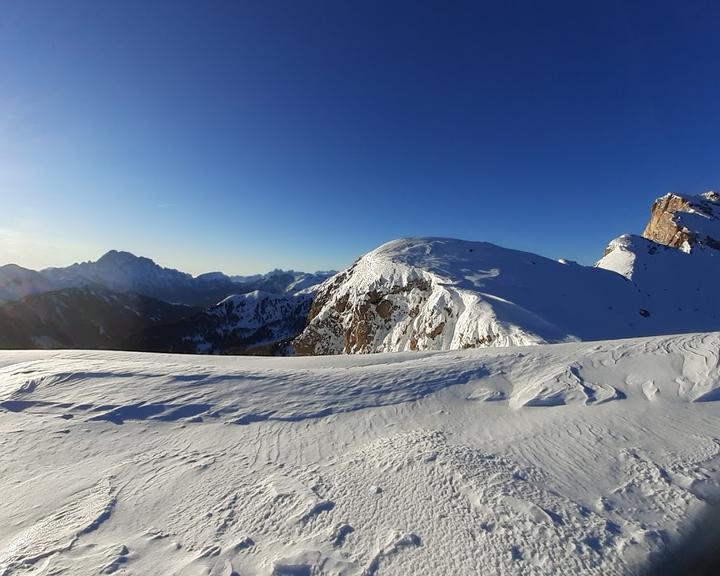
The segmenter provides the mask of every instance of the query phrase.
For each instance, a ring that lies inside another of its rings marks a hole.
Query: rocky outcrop
[[[720,195],[714,192],[707,192],[696,197],[669,193],[659,198],[653,203],[650,219],[641,236],[626,234],[611,241],[606,248],[601,259],[596,263],[597,267],[616,272],[637,283],[644,291],[653,291],[659,282],[669,280],[676,283],[681,279],[687,284],[687,280],[679,274],[681,269],[694,278],[701,267],[705,271],[701,274],[706,276],[718,267],[716,261],[720,254]],[[681,256],[691,254],[696,257],[689,260]],[[670,285],[665,291],[674,291]]]
[[[439,321],[423,330],[409,326],[419,316],[421,307],[425,307],[432,292],[430,280],[420,278],[413,278],[401,283],[385,286],[379,285],[363,294],[352,294],[343,288],[348,282],[352,283],[358,272],[358,263],[338,276],[320,289],[308,317],[309,325],[293,343],[295,353],[302,355],[338,353],[365,353],[377,351],[387,334],[393,331],[393,326],[398,322],[403,322],[402,335],[406,337],[411,330],[408,342],[409,349],[416,350],[420,340],[424,349],[430,346],[424,341],[434,339],[442,333],[445,322]]]
[[[720,249],[720,195],[714,192],[709,192],[696,196],[687,196],[670,193],[656,200],[652,206],[650,219],[642,235],[646,239],[687,252],[691,251],[694,246],[707,246],[714,249]]]
[[[717,295],[720,290],[720,196],[712,191],[696,196],[668,194],[656,200],[652,208],[651,217],[642,236],[627,234],[612,240],[596,266],[622,275],[645,294],[655,316],[661,315],[663,320],[660,326],[664,333],[718,330],[720,326],[720,309],[717,304]]]

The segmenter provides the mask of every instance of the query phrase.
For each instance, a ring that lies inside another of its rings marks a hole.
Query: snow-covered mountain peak
[[[145,257],[141,257],[129,252],[112,249],[101,256],[96,262],[97,264],[108,265],[128,265],[141,263],[146,264],[156,264],[150,259]]]
[[[174,269],[162,267],[153,260],[149,258],[135,255],[127,251],[110,250],[94,262],[83,263],[79,265],[89,271],[103,270],[104,273],[113,273],[126,276],[131,275],[143,276],[142,275],[159,277],[164,276],[169,279],[178,279],[191,280],[192,276]]]
[[[700,330],[711,330],[720,320],[720,312],[717,305],[717,295],[720,289],[720,197],[715,191],[695,196],[668,194],[656,200],[652,208],[651,217],[642,236],[626,234],[610,242],[603,256],[597,263],[597,267],[619,273],[631,281],[648,298],[648,308],[665,317],[665,333],[688,331],[694,327]]]
[[[507,249],[488,243],[442,238],[407,238],[386,243],[357,260],[350,268],[325,282],[319,289],[310,313],[308,326],[294,342],[296,351],[302,354],[371,352],[518,345],[629,335],[649,328],[655,321],[650,319],[642,293],[618,275],[594,268],[559,262],[535,254]]]
[[[219,271],[202,274],[196,277],[181,271],[161,266],[149,258],[118,250],[110,250],[95,261],[78,262],[67,267],[47,268],[40,271],[28,270],[14,264],[0,266],[0,302],[17,300],[27,295],[83,286],[90,283],[100,285],[117,292],[133,292],[168,302],[197,306],[212,306],[230,294],[249,292],[257,290],[279,294],[311,293],[315,287],[336,272],[324,272],[308,273],[275,269],[268,273],[249,276],[229,276]]]
[[[450,283],[455,286],[473,289],[482,287],[485,280],[497,277],[500,271],[495,267],[500,261],[507,267],[535,265],[540,261],[545,265],[553,266],[559,263],[550,259],[530,253],[504,248],[491,243],[439,237],[416,237],[394,240],[386,243],[360,258],[356,264],[357,269],[390,281],[394,278],[403,279],[425,277],[429,274],[438,282]]]

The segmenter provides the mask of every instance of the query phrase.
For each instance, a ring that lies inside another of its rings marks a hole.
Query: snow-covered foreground
[[[681,533],[714,491],[720,456],[720,333],[616,341],[576,343],[520,348],[309,358],[206,357],[71,351],[1,352],[0,366],[0,574],[275,574],[279,575],[532,574],[621,574],[641,563]]]

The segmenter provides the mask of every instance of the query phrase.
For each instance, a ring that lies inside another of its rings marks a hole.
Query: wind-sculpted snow
[[[213,357],[77,351],[19,351],[0,354],[0,574],[138,574],[345,575],[478,574],[539,575],[622,574],[645,563],[686,532],[693,518],[716,492],[720,454],[720,333],[464,351],[291,358]]]
[[[127,353],[63,352],[61,363],[55,356],[39,354],[34,360],[0,367],[0,407],[10,411],[54,412],[87,420],[104,420],[120,424],[128,420],[156,420],[167,421],[213,419],[243,424],[265,420],[291,421],[417,400],[449,386],[473,383],[475,396],[507,400],[511,408],[579,403],[589,405],[623,399],[630,395],[648,396],[632,384],[638,372],[661,394],[689,401],[720,399],[720,337],[716,334],[637,340],[521,348],[498,351],[470,351],[429,355],[397,354],[362,359],[344,358],[284,359],[218,359],[159,356],[170,361],[159,369],[158,356]]]
[[[69,550],[80,536],[95,529],[110,516],[115,501],[114,490],[108,479],[103,479],[97,484],[75,494],[55,512],[39,520],[13,538],[0,553],[0,576],[31,568],[44,559],[63,551]]]

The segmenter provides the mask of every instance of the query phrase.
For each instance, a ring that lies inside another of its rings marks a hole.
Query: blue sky
[[[490,241],[505,246],[592,263],[610,239],[624,232],[641,232],[654,198],[668,191],[698,193],[718,186],[719,180],[720,4],[714,2],[540,1],[474,2],[200,1],[0,1],[0,261],[40,267],[96,258],[110,248],[129,250],[193,273],[220,269],[230,273],[249,273],[279,267],[311,270],[344,267],[362,253],[387,240],[401,236],[438,235]]]

